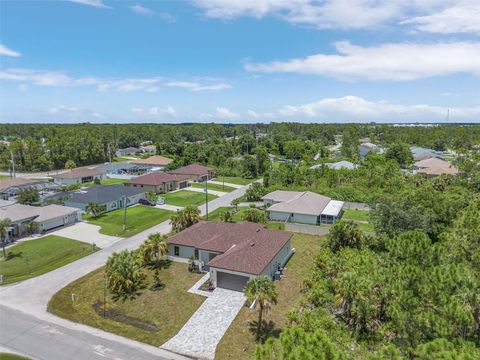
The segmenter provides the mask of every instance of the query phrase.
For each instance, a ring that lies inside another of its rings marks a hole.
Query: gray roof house
[[[335,200],[325,196],[308,191],[304,192],[288,191],[278,190],[261,197],[268,211],[270,220],[277,221],[298,223],[314,225],[325,224],[332,224],[342,217],[344,202]]]
[[[73,207],[85,211],[85,208],[88,203],[93,201],[100,205],[106,205],[106,212],[123,208],[124,206],[124,197],[126,196],[127,200],[126,205],[130,206],[138,203],[140,199],[145,198],[145,190],[121,185],[108,185],[104,186],[100,185],[96,185],[89,188],[79,190],[73,193],[70,198],[65,201],[65,205]]]
[[[343,160],[338,162],[332,163],[325,163],[324,165],[329,168],[332,169],[337,170],[344,169],[353,170],[357,168],[357,165],[353,163],[348,161]],[[322,164],[316,164],[318,165],[314,165],[309,168],[310,170],[314,170],[320,168],[321,168]]]
[[[67,185],[82,184],[87,182],[91,182],[97,179],[101,180],[105,178],[105,171],[100,168],[77,168],[53,176],[55,182],[62,185],[69,186]]]
[[[363,160],[369,152],[374,151],[380,154],[382,154],[384,153],[384,149],[380,147],[381,146],[368,142],[364,142],[366,143],[361,143],[359,147],[359,153],[360,159],[362,159]]]
[[[414,146],[409,147],[415,162],[423,160],[434,157],[438,158],[443,159],[442,154],[442,152],[436,151],[431,149]]]

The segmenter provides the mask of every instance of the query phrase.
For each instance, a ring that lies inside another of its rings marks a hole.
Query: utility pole
[[[14,178],[16,177],[15,165],[15,161],[12,149],[10,152],[11,154],[12,171],[11,177]]]
[[[127,227],[126,226],[126,220],[127,212],[126,214],[127,206],[127,196],[125,192],[124,199],[124,208],[123,225],[123,231],[125,231]],[[126,188],[126,186],[124,187]],[[126,193],[126,189],[125,190]]]
[[[208,181],[208,177],[207,180],[205,182],[205,190],[206,206],[206,219],[208,222],[208,189],[207,185]]]

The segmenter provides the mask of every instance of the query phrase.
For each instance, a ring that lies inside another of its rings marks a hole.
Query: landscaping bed
[[[165,204],[183,207],[189,206],[190,205],[195,206],[199,206],[205,203],[205,194],[203,193],[185,190],[163,194],[162,196],[165,200]],[[217,196],[208,193],[208,202],[217,198]]]
[[[123,225],[124,209],[120,209],[103,214],[96,219],[90,215],[84,215],[83,218],[90,223],[100,226],[100,233],[107,235],[123,237],[128,237],[136,234],[155,225],[168,220],[174,212],[147,206],[138,205],[127,208],[127,229],[123,231]]]
[[[54,235],[49,235],[39,239],[25,241],[6,249],[7,255],[7,259],[0,259],[0,274],[4,276],[4,280],[3,285],[20,281],[35,277],[53,270],[90,254],[99,249],[94,250],[91,244],[86,243]]]
[[[114,302],[107,290],[105,309],[105,319],[103,315],[104,295],[105,284],[103,267],[92,272],[68,285],[53,296],[48,305],[48,311],[65,319],[95,327],[113,333],[156,346],[160,346],[176,334],[204,301],[205,297],[186,292],[204,275],[187,272],[187,264],[181,263],[169,262],[167,266],[160,270],[160,276],[163,286],[161,290],[154,291],[147,287],[133,300],[120,301]],[[153,270],[145,270],[147,274],[146,284],[152,283]],[[75,294],[75,303],[72,302],[71,293]]]

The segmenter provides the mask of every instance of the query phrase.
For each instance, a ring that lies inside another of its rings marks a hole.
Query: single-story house
[[[315,225],[324,224],[332,224],[339,220],[343,214],[344,201],[331,200],[331,198],[308,191],[302,192],[277,190],[262,197],[265,206],[269,206],[267,209],[271,221],[280,221]]]
[[[159,170],[164,168],[166,165],[170,164],[173,160],[162,156],[160,155],[154,155],[144,159],[140,159],[134,160],[130,162],[132,164],[144,166],[148,166],[151,168],[155,168]]]
[[[366,156],[369,152],[374,151],[380,154],[382,154],[384,153],[384,149],[377,145],[369,142],[363,142],[365,143],[361,143],[359,147],[359,151],[360,159],[364,160]]]
[[[411,154],[412,152],[413,159],[415,162],[423,160],[434,157],[442,159],[442,152],[436,151],[432,149],[424,148],[415,146],[411,146],[410,148]]]
[[[171,174],[187,176],[189,180],[197,182],[203,182],[211,179],[215,177],[215,170],[211,168],[202,165],[196,164],[191,164],[186,166],[180,167],[176,169],[168,172]]]
[[[264,225],[249,222],[231,223],[205,221],[196,224],[169,238],[168,243],[168,255],[171,260],[184,260],[193,257],[199,261],[202,271],[210,271],[210,279],[215,287],[225,288],[238,291],[242,291],[249,279],[263,275],[273,279],[277,271],[284,266],[293,253],[291,246],[292,233],[266,229]]]
[[[146,153],[155,153],[156,151],[156,146],[151,144],[150,145],[146,145],[140,146],[140,150]]]
[[[106,205],[106,212],[124,208],[124,200],[126,196],[126,205],[127,207],[138,203],[140,199],[145,197],[145,189],[131,187],[120,185],[97,185],[86,189],[82,189],[74,192],[69,199],[65,200],[65,205],[85,211],[86,205],[90,202],[94,202],[100,205]]]
[[[115,155],[117,157],[133,155],[141,151],[139,148],[133,147],[129,147],[125,148],[116,150]]]
[[[442,159],[435,157],[431,157],[414,163],[414,167],[417,173],[421,173],[425,174],[430,177],[437,176],[443,174],[458,175],[459,171],[457,168],[451,165],[446,161]]]
[[[42,181],[34,180],[23,178],[10,178],[8,179],[0,180],[0,198],[4,200],[8,200],[13,197],[14,197],[23,189],[33,187],[38,184],[45,183]]]
[[[146,166],[138,165],[126,162],[113,162],[97,166],[105,170],[106,174],[113,175],[131,175],[135,174],[138,175],[143,174],[148,171],[152,167]]]
[[[67,186],[70,185],[81,184],[94,181],[95,179],[102,180],[106,178],[105,171],[98,167],[96,168],[79,168],[73,169],[69,171],[58,174],[53,176],[55,182],[59,184]]]
[[[26,233],[28,224],[33,222],[39,225],[39,232],[46,232],[61,227],[72,224],[80,220],[80,213],[78,209],[54,204],[42,207],[37,207],[19,204],[12,204],[14,205],[5,206],[0,208],[0,219],[9,219],[13,222],[6,238],[12,240],[18,237],[24,236]]]
[[[164,193],[181,188],[184,188],[188,186],[188,177],[184,175],[177,175],[163,172],[159,171],[155,171],[138,177],[133,178],[124,185],[140,188],[144,190],[142,191],[157,193],[157,194]]]
[[[332,163],[325,163],[324,165],[329,168],[332,169],[337,170],[344,169],[353,170],[357,168],[357,165],[353,163],[348,161],[343,160],[338,162]],[[320,168],[321,168],[322,164],[316,164],[318,165],[314,165],[309,168],[310,170],[314,170]]]

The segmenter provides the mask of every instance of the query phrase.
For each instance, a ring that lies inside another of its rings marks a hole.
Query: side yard
[[[316,236],[301,234],[295,234],[292,240],[292,247],[296,248],[296,253],[286,265],[285,277],[280,281],[275,283],[279,293],[278,301],[264,317],[270,327],[269,336],[278,336],[287,323],[287,316],[290,310],[302,301],[302,280],[309,275],[311,268],[309,264],[313,266],[314,262],[313,260],[317,253],[324,238]],[[251,310],[244,307],[237,316],[217,347],[216,354],[216,359],[250,359],[254,358],[256,346],[255,337],[249,328],[250,322],[257,320],[258,315],[257,310]]]
[[[90,223],[101,226],[100,233],[102,234],[123,237],[128,237],[136,234],[144,230],[169,219],[174,212],[146,206],[138,205],[127,208],[127,229],[123,231],[123,224],[124,210],[120,209],[106,213],[95,219],[93,216],[84,214],[82,218]]]
[[[108,292],[106,298],[106,316],[103,318],[103,304],[105,284],[104,279],[104,267],[96,270],[68,285],[53,296],[48,305],[48,311],[63,318],[91,326],[155,346],[160,346],[176,334],[204,301],[204,296],[189,293],[186,291],[201,278],[203,274],[195,274],[188,272],[186,263],[165,262],[164,268],[160,270],[160,278],[164,286],[161,290],[153,291],[148,288],[143,290],[137,298],[130,300],[114,302]],[[153,271],[146,270],[147,274],[146,284],[152,283]],[[71,298],[72,292],[77,297],[74,303]]]
[[[258,179],[248,179],[240,177],[226,177],[220,176],[214,179],[214,180],[218,182],[222,182],[223,181],[226,183],[228,183],[240,185],[246,185],[251,183],[257,180]]]
[[[24,241],[7,249],[7,259],[0,259],[0,274],[4,276],[4,281],[1,285],[13,283],[35,277],[53,270],[90,254],[99,249],[94,250],[91,244],[86,243],[54,235],[49,235],[40,239]]]
[[[191,205],[195,206],[199,206],[205,203],[205,195],[204,193],[185,190],[180,191],[172,192],[160,195],[165,198],[165,204],[177,206],[184,207]],[[208,193],[208,202],[217,198],[217,196]]]
[[[211,221],[221,221],[221,215],[226,211],[230,211],[234,209],[233,207],[221,207],[209,213],[208,220]],[[284,230],[285,226],[282,222],[269,221],[266,225],[268,229],[279,230]],[[239,207],[237,212],[233,215],[233,222],[243,221],[242,215],[249,207]]]
[[[342,219],[345,220],[349,220],[354,222],[357,223],[359,228],[366,232],[372,233],[374,232],[374,228],[372,224],[370,224],[370,222],[369,211],[364,210],[346,209],[345,208],[344,213]]]

